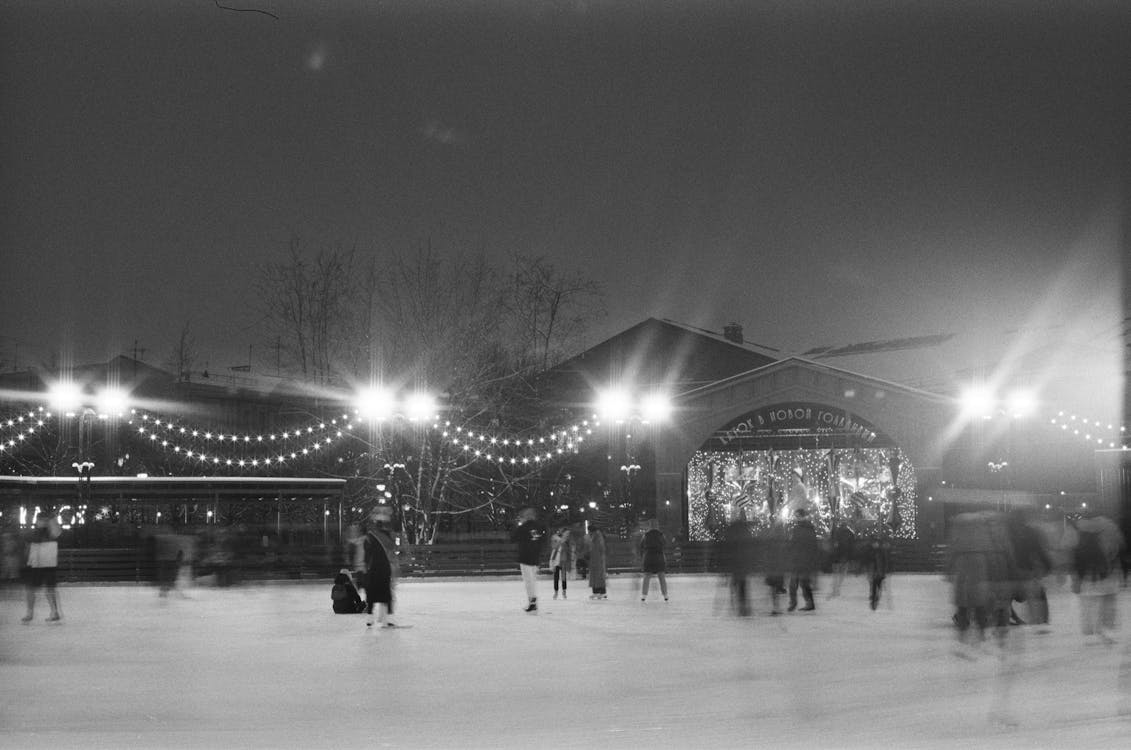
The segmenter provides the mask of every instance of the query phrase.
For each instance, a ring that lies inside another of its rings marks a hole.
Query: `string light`
[[[1049,418],[1048,424],[1058,427],[1067,434],[1070,430],[1074,437],[1079,437],[1086,443],[1111,449],[1118,448],[1128,451],[1127,426],[1121,425],[1117,428],[1113,423],[1096,420],[1065,412],[1060,410],[1056,416]]]

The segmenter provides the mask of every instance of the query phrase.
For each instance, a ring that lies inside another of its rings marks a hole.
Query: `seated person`
[[[331,598],[333,602],[333,612],[340,614],[351,614],[362,613],[365,609],[365,605],[347,569],[342,569],[335,578],[331,593]]]

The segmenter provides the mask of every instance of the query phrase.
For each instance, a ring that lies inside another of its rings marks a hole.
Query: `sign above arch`
[[[893,441],[868,421],[846,410],[814,402],[784,402],[761,407],[732,420],[713,432],[703,448],[707,450],[724,451],[793,447],[892,447]]]

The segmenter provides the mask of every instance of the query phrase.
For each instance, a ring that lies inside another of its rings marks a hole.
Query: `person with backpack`
[[[331,592],[332,605],[334,613],[343,614],[357,614],[365,611],[366,606],[353,582],[350,572],[347,568],[342,568],[335,578]]]
[[[665,546],[665,539],[655,519],[647,521],[646,530],[641,539],[639,550],[642,562],[643,581],[642,586],[641,601],[645,602],[647,598],[651,579],[655,575],[658,579],[664,601],[668,601],[668,592],[665,574],[666,567]]]
[[[1085,639],[1095,636],[1103,645],[1112,645],[1115,641],[1108,633],[1116,628],[1116,598],[1121,585],[1121,577],[1118,573],[1120,556],[1124,545],[1124,538],[1117,525],[1106,517],[1099,516],[1091,518],[1080,518],[1075,523],[1077,541],[1073,555],[1073,591],[1080,596],[1082,631]]]

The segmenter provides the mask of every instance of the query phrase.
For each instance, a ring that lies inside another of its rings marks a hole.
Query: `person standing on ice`
[[[869,575],[870,589],[870,606],[872,610],[876,610],[883,592],[883,584],[891,568],[891,555],[892,545],[890,527],[885,523],[879,523],[873,530],[865,544],[864,552],[865,558],[864,562]],[[889,597],[889,607],[891,602]]]
[[[511,538],[516,544],[517,558],[522,576],[528,603],[524,611],[531,613],[537,612],[537,573],[542,554],[547,538],[547,527],[538,519],[535,509],[527,506],[519,511],[517,524],[512,531]]]
[[[800,586],[805,603],[801,611],[811,611],[815,609],[813,593],[815,577],[821,561],[821,551],[815,528],[809,519],[807,510],[802,508],[795,511],[796,520],[789,539],[788,554],[790,565],[789,596],[789,612],[797,609],[797,592]]]
[[[764,537],[764,542],[761,546],[763,550],[763,558],[764,580],[769,589],[771,609],[771,615],[778,615],[782,614],[780,607],[780,596],[785,593],[788,545],[787,533],[782,523],[775,520],[767,531]]]
[[[755,560],[755,541],[753,532],[743,512],[729,524],[724,532],[722,548],[722,555],[729,586],[731,604],[738,616],[748,616],[750,612],[748,592],[748,579],[753,571]]]
[[[569,573],[573,566],[573,547],[570,529],[565,527],[551,537],[551,549],[549,566],[553,572],[554,580],[554,599],[558,599],[559,589],[559,584],[562,598],[567,598],[567,584]]]
[[[378,621],[385,627],[397,627],[394,618],[394,591],[399,568],[396,558],[396,546],[390,532],[391,510],[388,506],[378,506],[370,516],[370,527],[367,531],[364,543],[366,574],[364,588],[366,592],[367,627],[371,627],[374,623],[373,613],[375,606],[378,610]]]
[[[844,520],[836,522],[830,535],[830,541],[831,549],[830,556],[833,572],[833,580],[828,598],[839,596],[842,584],[848,573],[850,567],[857,558],[856,539],[855,531]]]
[[[1073,555],[1073,591],[1079,595],[1083,636],[1087,638],[1094,635],[1102,644],[1110,645],[1116,642],[1107,634],[1116,628],[1117,596],[1122,584],[1120,558],[1125,542],[1121,531],[1113,521],[1103,516],[1081,518],[1075,522],[1078,539]]]
[[[647,523],[647,530],[642,537],[640,543],[640,553],[642,561],[643,580],[642,584],[641,601],[646,601],[651,579],[655,575],[658,579],[664,601],[668,601],[668,592],[665,574],[666,569],[665,546],[665,539],[655,519],[650,519]]]
[[[604,534],[597,525],[590,524],[588,545],[589,549],[589,581],[592,592],[589,599],[607,599],[607,593],[606,544]]]
[[[45,595],[52,613],[46,618],[48,622],[58,622],[61,618],[56,588],[58,548],[56,538],[61,531],[54,519],[42,518],[37,523],[34,541],[29,545],[27,563],[26,599],[27,611],[21,622],[28,623],[33,619],[37,589],[41,586],[45,587]]]

